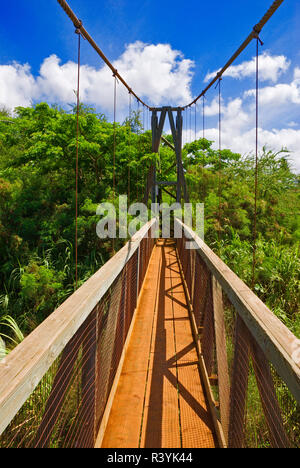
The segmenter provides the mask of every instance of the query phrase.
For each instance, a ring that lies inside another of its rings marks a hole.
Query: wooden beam
[[[158,185],[167,186],[176,186],[177,184],[177,182],[175,181],[156,181],[157,186]]]
[[[163,187],[162,186],[162,190],[174,199],[176,200],[176,196]]]
[[[149,111],[156,111],[160,112],[164,110],[170,109],[172,111],[176,111],[180,110],[182,111],[185,109],[182,107],[172,107],[167,106],[163,107],[159,107],[155,108],[154,106],[154,108],[150,107]]]
[[[59,355],[102,298],[118,276],[126,264],[137,250],[142,240],[156,222],[155,217],[141,228],[123,248],[101,268],[70,297],[5,358],[0,363],[0,435],[2,433],[25,402],[35,389],[42,378]]]
[[[175,152],[176,152],[176,150],[174,146],[174,145],[171,144],[165,137],[161,136],[161,139],[163,142],[164,143]]]

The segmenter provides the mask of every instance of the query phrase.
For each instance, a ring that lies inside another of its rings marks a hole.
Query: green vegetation
[[[75,262],[74,258],[75,216],[75,187],[76,117],[74,109],[70,112],[42,103],[32,108],[17,108],[13,117],[3,109],[0,113],[0,360],[75,290]],[[174,153],[163,143],[158,156],[151,153],[151,133],[142,127],[140,114],[135,113],[122,124],[116,124],[115,189],[114,194],[113,157],[114,126],[101,114],[81,104],[80,110],[79,169],[79,216],[78,221],[79,257],[78,271],[81,284],[107,261],[112,254],[122,246],[122,240],[100,240],[96,235],[96,209],[99,203],[106,201],[114,202],[118,212],[117,196],[129,193],[130,202],[142,200],[147,173],[151,163],[156,160],[165,179],[175,179]],[[255,282],[255,292],[295,334],[300,338],[300,316],[298,308],[300,291],[299,266],[300,215],[299,210],[299,177],[292,172],[288,160],[288,152],[273,153],[265,148],[260,156],[259,171],[257,233],[257,260]],[[191,202],[205,202],[205,240],[249,286],[252,279],[252,229],[254,214],[254,160],[252,155],[244,157],[227,149],[221,152],[221,166],[219,160],[219,152],[212,149],[212,142],[202,139],[184,145],[183,158]],[[250,372],[248,395],[249,445],[266,446],[265,429],[254,372]],[[279,379],[276,385],[280,401],[290,410],[284,412],[288,427],[295,434],[299,434],[299,410]],[[233,320],[228,308],[226,318],[228,330],[228,358],[232,360],[232,346]],[[172,198],[164,193],[164,201],[173,202]]]
[[[300,178],[291,171],[287,151],[274,153],[264,148],[259,161],[258,209],[257,222],[257,262],[255,276],[255,292],[296,335],[300,338],[300,317],[299,310],[300,288],[299,274],[300,268],[299,250],[300,230],[300,218],[299,205],[300,199],[299,186]],[[228,150],[221,151],[221,169],[219,186],[219,152],[212,150],[210,141],[199,140],[185,146],[185,159],[188,166],[187,180],[192,201],[205,201],[205,240],[222,258],[233,271],[251,287],[252,280],[253,226],[254,212],[254,159],[252,155],[243,157]],[[219,187],[221,187],[220,212],[220,224],[219,221]]]
[[[33,108],[17,108],[14,118],[3,109],[0,113],[0,316],[11,316],[26,335],[74,291],[75,174],[76,118],[74,109],[69,113],[41,102]],[[299,290],[299,250],[300,228],[299,201],[299,177],[291,172],[287,152],[275,153],[264,149],[259,162],[257,267],[255,289],[259,296],[296,335],[300,337]],[[201,139],[185,145],[183,155],[191,202],[205,202],[206,241],[247,284],[251,285],[252,239],[252,227],[254,212],[254,162],[252,156],[243,157],[226,149],[221,152],[221,220],[219,224],[219,152],[212,149],[212,142]],[[99,239],[95,233],[97,205],[104,201],[113,201],[113,156],[114,127],[104,116],[81,104],[80,112],[79,169],[79,276],[81,284],[112,255],[112,241]],[[142,199],[148,167],[156,156],[151,153],[151,133],[142,129],[141,115],[134,113],[122,124],[116,124],[115,196],[130,192],[130,202]],[[163,143],[157,159],[164,177],[171,180],[175,178],[174,153]],[[1,325],[1,332],[9,335],[9,327]],[[121,240],[116,240],[115,249],[121,248]],[[164,195],[166,201],[171,201],[168,195]]]
[[[4,110],[0,116],[0,315],[12,315],[26,335],[42,321],[64,300],[74,291],[75,264],[74,257],[75,217],[75,173],[74,169],[76,141],[75,135],[76,115],[41,103],[33,108],[17,108],[15,117],[10,117]],[[78,223],[79,253],[79,276],[81,284],[103,264],[112,253],[112,242],[100,240],[96,235],[96,224],[100,217],[95,215],[97,206],[100,202],[113,200],[113,161],[112,152],[114,136],[112,124],[102,115],[96,114],[93,110],[81,105],[80,113],[79,174],[79,203],[80,209]],[[149,132],[138,136],[139,120],[134,113],[130,120],[116,126],[117,138],[116,171],[116,195],[128,193],[128,161],[130,161],[131,195],[132,202],[142,194],[147,166],[151,160],[151,137]],[[121,241],[115,240],[116,251],[121,245]]]

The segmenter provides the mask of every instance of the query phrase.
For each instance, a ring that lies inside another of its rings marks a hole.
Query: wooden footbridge
[[[173,238],[161,238],[158,218],[154,217],[117,253],[4,359],[0,360],[0,447],[73,448],[85,447],[134,448],[294,447],[299,446],[300,392],[300,342],[284,325],[191,229],[175,216]],[[176,156],[177,180],[163,180],[156,163],[152,163],[146,183],[144,202],[148,203],[150,192],[153,203],[161,203],[163,190],[179,202],[189,200],[182,161],[182,113],[193,105],[218,81],[220,86],[222,75],[253,39],[257,41],[257,66],[258,60],[259,33],[284,0],[277,0],[238,50],[201,94],[189,106],[150,108],[137,96],[104,55],[64,0],[58,0],[76,27],[79,42],[78,57],[77,123],[79,114],[80,36],[84,37],[112,70],[115,84],[114,109],[116,109],[116,80],[122,83],[137,101],[152,112],[152,151],[158,153],[165,119],[169,119],[174,145],[164,140],[174,151]],[[76,188],[78,179],[78,152],[79,142],[77,125]],[[255,209],[254,230],[254,261],[255,254],[256,213]],[[257,169],[254,194],[257,199]],[[116,151],[116,138],[114,138],[113,159]],[[77,232],[76,228],[76,257],[77,261]]]
[[[177,239],[155,239],[150,235],[158,221],[154,219],[148,223],[110,260],[0,363],[0,446],[5,447],[103,447],[116,448],[245,447],[255,443],[260,434],[249,423],[249,408],[247,397],[250,385],[253,393],[253,374],[261,405],[257,410],[264,425],[264,442],[273,447],[290,447],[300,444],[287,421],[287,414],[300,400],[300,379],[299,354],[295,353],[296,338],[234,273],[224,264],[190,228],[175,220],[184,235]],[[188,238],[196,242],[196,250],[185,249]]]

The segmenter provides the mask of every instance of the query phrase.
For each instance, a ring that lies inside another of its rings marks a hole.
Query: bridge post
[[[182,108],[163,107],[161,108],[152,108],[152,117],[151,121],[152,133],[152,149],[153,153],[158,153],[164,125],[167,113],[169,119],[174,145],[168,144],[174,150],[176,157],[177,180],[172,182],[169,181],[157,180],[157,166],[156,162],[151,164],[147,179],[144,201],[145,205],[148,201],[148,198],[151,190],[151,197],[152,203],[161,203],[161,191],[163,190],[173,197],[173,194],[164,189],[164,185],[176,186],[176,201],[180,203],[183,194],[185,203],[189,201],[182,162],[182,129],[183,125],[182,112]],[[176,112],[176,121],[174,121],[173,112]],[[160,118],[158,119],[157,112],[160,112]]]

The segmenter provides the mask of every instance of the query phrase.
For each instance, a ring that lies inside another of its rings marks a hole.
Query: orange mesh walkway
[[[197,353],[194,345],[184,291],[175,249],[172,241],[158,241],[150,260],[140,299],[136,320],[120,378],[102,445],[103,448],[136,448],[140,447],[159,448],[174,448],[215,447],[215,440],[213,432],[213,425],[208,409],[199,374],[197,362]]]

